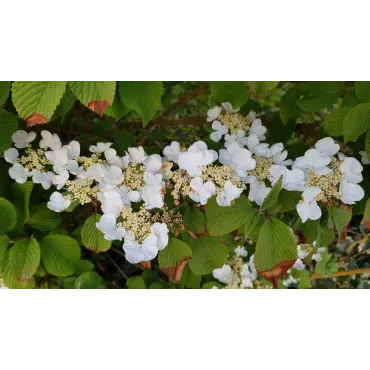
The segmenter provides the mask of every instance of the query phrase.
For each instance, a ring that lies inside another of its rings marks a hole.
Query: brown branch
[[[120,267],[108,253],[105,254],[105,255],[112,263],[116,268],[123,278],[126,280],[128,279],[128,277],[125,273]]]
[[[344,276],[348,276],[364,274],[370,274],[370,268],[362,268],[364,269],[359,269],[344,271],[334,272],[336,273],[331,274],[331,276],[325,275],[312,274],[310,278],[312,280],[314,280],[326,278],[332,278]]]

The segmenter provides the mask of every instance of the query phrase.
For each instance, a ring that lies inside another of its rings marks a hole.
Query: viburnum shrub
[[[8,198],[0,198],[0,256],[3,285],[10,288],[37,287],[91,288],[120,286],[104,266],[104,253],[129,288],[164,288],[168,287],[207,288],[236,288],[309,287],[313,274],[330,275],[337,272],[339,266],[329,253],[327,248],[345,243],[354,208],[357,215],[363,214],[363,226],[368,228],[370,206],[362,186],[364,165],[370,164],[370,83],[310,82],[306,83],[248,82],[211,82],[211,100],[204,103],[204,131],[187,142],[164,139],[155,150],[125,142],[123,150],[102,135],[102,140],[87,143],[84,137],[80,140],[70,132],[55,133],[47,129],[46,122],[60,119],[62,128],[68,112],[79,109],[85,114],[87,107],[101,116],[106,115],[120,138],[125,138],[125,122],[116,123],[128,114],[138,114],[146,125],[162,107],[163,83],[156,82],[12,82],[10,98],[6,92],[1,104],[7,103],[8,110],[0,108],[1,147],[9,176],[13,181]],[[357,140],[364,133],[366,145],[358,151],[344,142]],[[317,128],[311,136],[295,132],[298,126],[313,126]],[[15,112],[26,122],[20,130]],[[6,82],[1,89],[9,92],[10,84]],[[34,204],[30,205],[31,195],[36,191]],[[213,101],[220,101],[219,105],[209,106]],[[275,90],[279,97],[270,98]],[[73,139],[64,142],[60,136]],[[116,256],[108,255],[111,248]],[[273,142],[275,137],[284,141]]]

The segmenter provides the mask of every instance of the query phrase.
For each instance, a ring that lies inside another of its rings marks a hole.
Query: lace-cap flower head
[[[89,149],[91,153],[102,153],[106,151],[112,144],[111,142],[103,143],[104,142],[99,142],[95,145],[91,145]]]
[[[116,221],[117,223],[116,218],[114,214],[103,214],[100,219],[98,223],[96,223],[96,225],[97,229],[98,229],[104,233],[104,238],[107,240],[122,240],[124,237],[126,233],[125,227],[119,226],[117,228]]]
[[[47,204],[47,207],[51,210],[57,212],[61,212],[63,211],[70,206],[71,202],[71,200],[67,199],[64,198],[62,194],[58,192],[54,192],[50,197],[50,199]]]
[[[21,149],[25,148],[27,146],[36,138],[36,134],[35,132],[31,132],[27,133],[26,131],[22,130],[17,130],[12,136],[12,141],[13,141],[16,148]]]

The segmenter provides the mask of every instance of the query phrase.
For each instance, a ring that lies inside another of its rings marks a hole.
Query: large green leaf
[[[111,241],[104,239],[104,235],[101,231],[96,228],[96,223],[100,221],[101,215],[97,214],[89,217],[85,222],[81,230],[81,235],[82,241],[86,248],[91,250],[95,252],[100,252],[107,251],[111,246]]]
[[[67,113],[71,110],[73,106],[76,101],[76,96],[72,93],[71,89],[67,86],[65,93],[62,98],[52,118],[53,120],[60,116],[61,116]]]
[[[0,81],[0,107],[4,105],[8,97],[9,96],[11,83],[8,81]]]
[[[249,86],[250,90],[254,92],[254,94],[258,97],[263,95],[268,92],[272,90],[277,86],[279,82],[277,81],[248,81],[247,84]]]
[[[32,181],[28,181],[22,184],[17,183],[13,183],[11,186],[12,201],[15,208],[16,208],[18,219],[24,223],[27,223],[29,219],[29,204],[30,196],[34,186],[34,184]]]
[[[205,217],[203,212],[198,208],[188,207],[185,212],[183,219],[184,226],[189,230],[196,234],[199,234],[203,232],[205,228]]]
[[[220,103],[225,102],[230,102],[234,108],[239,108],[247,102],[248,98],[248,90],[245,82],[233,81],[229,82],[221,81],[210,82],[211,88],[211,93],[213,98]]]
[[[74,94],[80,102],[90,109],[102,116],[104,112],[107,107],[113,104],[115,94],[116,86],[116,81],[75,81],[73,82],[68,82],[69,86]]]
[[[341,107],[334,111],[334,112],[327,115],[324,121],[324,131],[329,135],[335,137],[342,136],[343,134],[343,122],[346,115],[347,115],[351,108],[349,107]]]
[[[236,199],[234,204],[230,206],[224,207],[219,206],[216,201],[214,197],[208,201],[205,207],[206,221],[206,227],[208,231],[211,236],[221,236],[233,231],[237,229],[247,221],[249,211],[252,213],[251,204],[247,198],[242,194],[238,199]]]
[[[351,109],[345,117],[343,121],[343,135],[346,142],[351,141],[355,141],[364,133],[370,129],[370,103],[363,103],[358,105]]]
[[[182,274],[187,262],[192,256],[192,252],[191,248],[187,244],[180,240],[176,238],[171,238],[168,244],[164,249],[159,252],[158,260],[161,271],[165,273],[171,280],[177,283],[180,282]]]
[[[131,277],[127,280],[126,285],[129,289],[146,289],[146,284],[144,280],[141,276],[134,276],[132,277]]]
[[[18,122],[17,117],[9,112],[2,108],[0,108],[0,156],[2,156],[4,151],[11,147],[12,145],[12,135],[18,128]]]
[[[116,95],[112,105],[107,108],[104,112],[105,115],[112,117],[118,120],[125,116],[127,113],[131,111],[131,109],[126,106],[122,101],[119,96],[118,92],[116,92]]]
[[[1,235],[0,238],[0,267],[1,267],[1,262],[4,256],[9,244],[9,237],[6,235]],[[0,268],[0,272],[1,272],[1,268]]]
[[[369,130],[366,135],[365,142],[365,150],[368,158],[369,157],[370,159],[370,130]]]
[[[96,272],[92,271],[91,272],[87,272],[81,275],[76,279],[75,284],[75,288],[78,289],[97,289],[99,286],[102,280],[101,276],[96,273]]]
[[[257,211],[252,211],[248,213],[248,215],[247,220],[246,220],[244,228],[244,232],[245,236],[255,235],[256,228],[257,230],[260,224],[260,228],[261,227],[264,220],[264,215],[263,215]]]
[[[341,234],[343,230],[348,224],[350,221],[352,217],[352,210],[349,208],[343,207],[345,208],[339,207],[331,207],[329,211],[331,215],[331,218],[333,222],[338,233],[339,234]]]
[[[145,126],[155,115],[160,105],[163,92],[163,86],[162,82],[150,81],[142,81],[138,82],[132,81],[121,81],[119,84],[119,94],[124,104],[129,108],[135,111],[140,115]]]
[[[195,274],[200,275],[207,274],[211,273],[214,269],[222,267],[226,260],[228,252],[228,249],[226,245],[222,243],[219,237],[203,236],[198,239],[191,239],[190,246],[192,250],[193,258],[189,262],[189,266],[191,271]]]
[[[260,231],[256,247],[254,262],[256,269],[262,277],[271,282],[276,286],[279,279],[285,274],[287,270],[293,266],[298,256],[296,243],[287,225],[281,221],[276,219],[269,220],[266,220]]]
[[[368,81],[358,81],[356,82],[355,83],[355,91],[356,95],[360,102],[366,103],[370,103],[370,82]]]
[[[283,189],[282,189],[278,195],[278,199],[276,204],[277,208],[277,212],[278,212],[282,213],[291,211],[295,209],[301,198],[302,194],[302,192],[296,191],[290,191]]]
[[[20,117],[26,120],[30,124],[44,123],[50,120],[59,104],[64,93],[65,93],[67,82],[63,81],[32,81],[28,82],[14,82],[12,86],[12,101]]]
[[[35,238],[27,239],[17,242],[11,249],[9,255],[10,262],[17,277],[17,278],[28,279],[32,277],[36,271],[40,263],[40,248],[39,244]]]
[[[75,239],[65,235],[50,235],[42,239],[40,244],[42,260],[45,267],[48,272],[56,276],[68,276],[74,274],[76,261],[80,260],[81,254],[80,247]]]
[[[270,208],[274,206],[277,203],[280,191],[282,186],[283,176],[280,176],[279,180],[277,182],[272,188],[270,192],[264,200],[260,208],[261,210],[265,210]]]
[[[0,198],[0,235],[4,234],[10,231],[15,227],[17,219],[17,216],[16,211],[12,203],[8,201],[8,200],[4,198]]]
[[[299,116],[302,111],[297,108],[296,103],[305,91],[306,87],[305,84],[296,84],[288,90],[282,98],[280,106],[280,116],[283,123],[285,124],[291,119],[295,120]]]
[[[31,209],[28,224],[37,229],[43,231],[50,231],[58,227],[61,221],[61,218],[60,214],[55,212],[48,209],[46,204],[38,204]]]
[[[11,251],[7,251],[5,254],[3,259],[1,263],[1,272],[2,278],[6,286],[10,289],[18,289],[20,288],[20,284],[17,277],[13,266],[10,262],[9,256],[10,252]]]

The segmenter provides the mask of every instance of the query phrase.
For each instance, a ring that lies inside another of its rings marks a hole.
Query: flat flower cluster
[[[165,147],[162,156],[158,154],[148,155],[142,147],[130,148],[121,158],[109,142],[90,146],[88,155],[82,155],[80,143],[76,141],[63,145],[58,135],[43,130],[36,146],[36,133],[19,130],[12,135],[14,146],[3,153],[5,160],[12,165],[9,170],[10,177],[20,184],[30,179],[45,189],[56,188],[47,204],[50,210],[61,213],[73,204],[94,204],[103,214],[96,226],[104,235],[105,239],[122,241],[127,260],[132,263],[152,260],[168,244],[169,233],[182,226],[181,214],[169,210],[165,200],[166,193],[172,202],[191,201],[204,205],[214,196],[220,206],[231,206],[243,192],[247,191],[249,200],[261,205],[275,183],[283,176],[283,189],[303,192],[302,200],[296,206],[303,223],[308,219],[318,219],[322,212],[317,202],[353,204],[363,198],[364,192],[358,184],[362,179],[360,162],[339,152],[339,146],[330,137],[319,140],[314,147],[294,161],[287,158],[288,154],[281,142],[270,146],[265,142],[267,130],[253,111],[244,117],[227,102],[209,110],[207,121],[212,123],[214,131],[210,138],[218,142],[224,137],[224,147],[217,152],[208,148],[206,142],[198,141],[186,148],[176,141]]]

